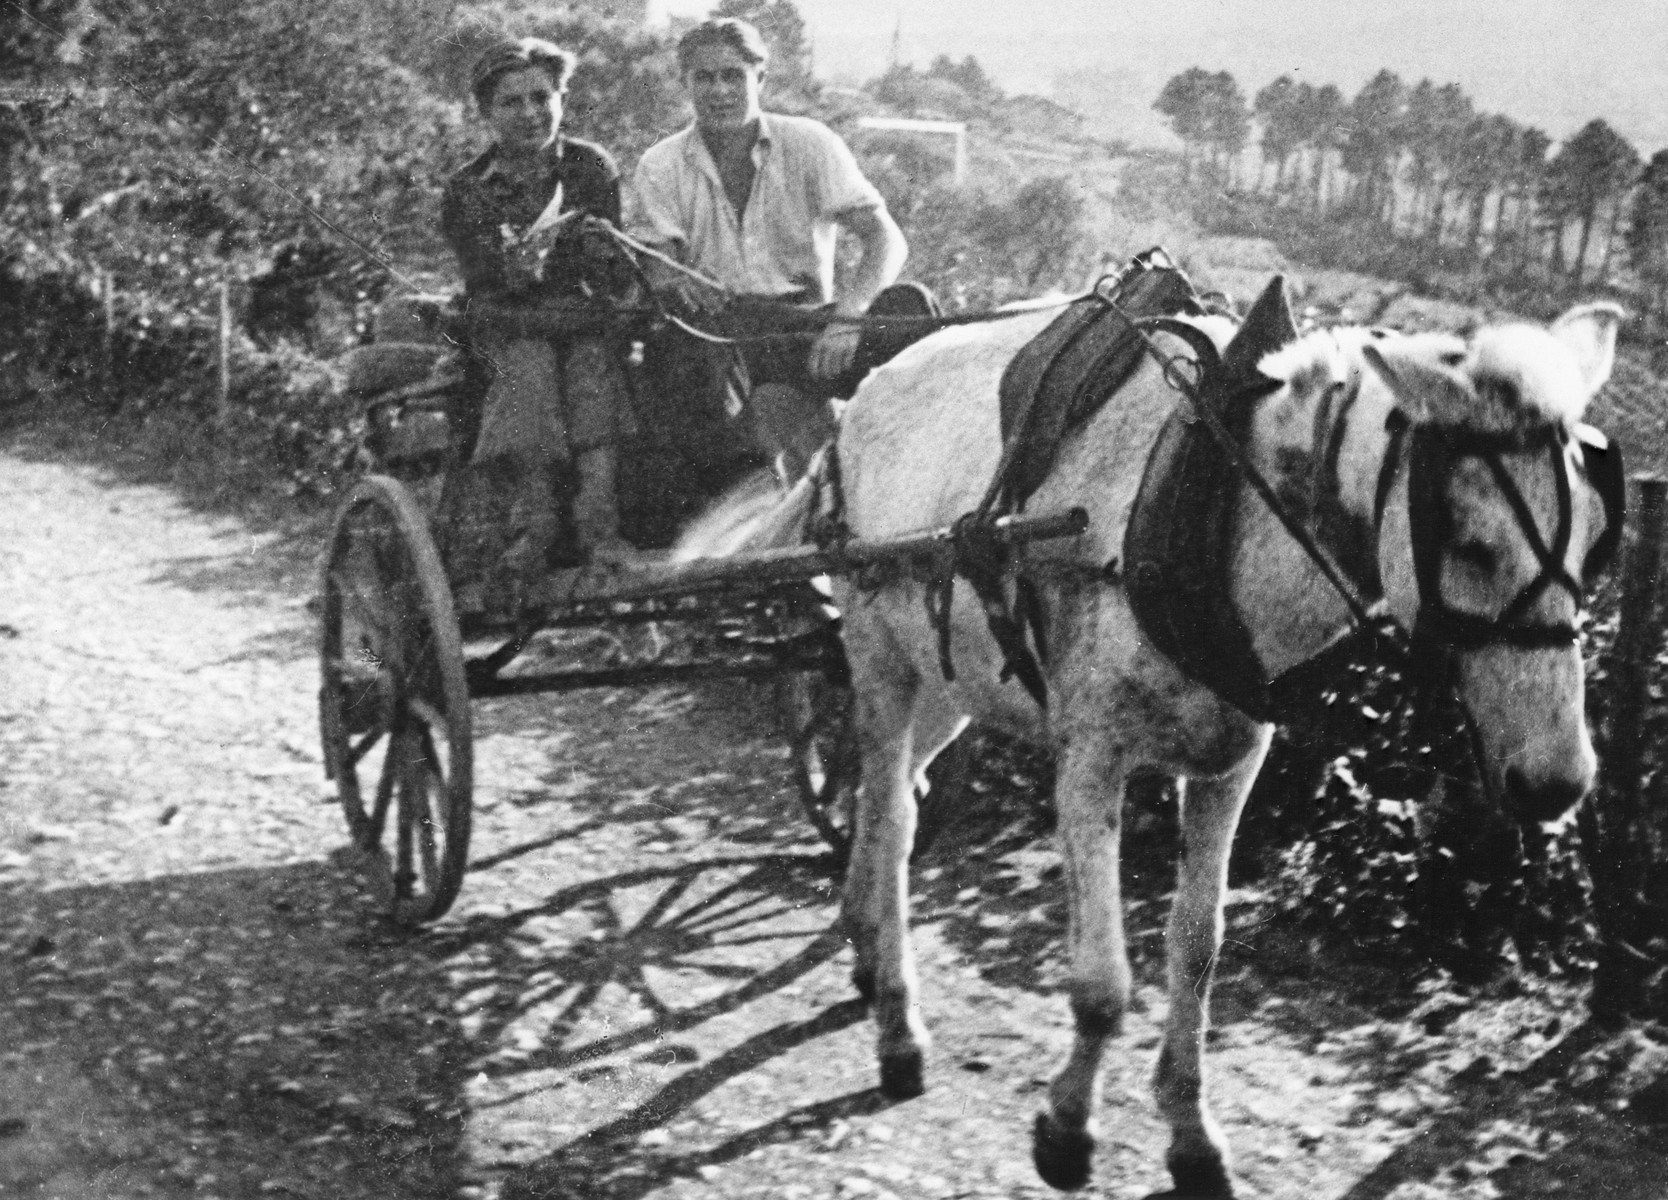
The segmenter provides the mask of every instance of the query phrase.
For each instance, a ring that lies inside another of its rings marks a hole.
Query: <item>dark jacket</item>
[[[574,138],[560,137],[542,152],[545,170],[530,184],[518,184],[497,168],[497,146],[490,148],[453,175],[446,186],[441,213],[441,231],[457,257],[468,294],[475,299],[528,300],[507,278],[503,226],[520,235],[538,218],[554,195],[559,182],[562,188],[562,212],[582,211],[619,225],[621,213],[620,173],[612,157],[600,146]],[[559,260],[546,262],[546,277],[557,281],[577,274],[564,268]]]

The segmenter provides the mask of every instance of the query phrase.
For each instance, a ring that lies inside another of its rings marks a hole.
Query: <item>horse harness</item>
[[[1132,312],[1121,302],[1129,296],[1175,295],[1172,286],[1152,287],[1153,278],[1184,278],[1160,251],[1149,251],[1073,308],[1097,303],[1128,332],[1068,372],[1069,416],[1061,421],[1059,397],[1045,401],[1041,419],[1028,417],[1054,369],[1094,323],[1070,309],[1015,358],[1003,378],[1005,454],[982,504],[959,522],[952,548],[929,582],[925,603],[938,632],[940,667],[950,680],[949,611],[956,577],[968,579],[1004,657],[1003,678],[1017,677],[1041,706],[1046,703],[1042,609],[1036,567],[991,534],[993,518],[1020,507],[1045,474],[1060,443],[1125,382],[1144,352],[1154,358],[1185,402],[1168,419],[1148,460],[1125,540],[1122,570],[1115,559],[1090,575],[1123,582],[1144,634],[1187,675],[1260,722],[1276,718],[1272,687],[1252,649],[1250,635],[1229,597],[1230,532],[1238,478],[1258,494],[1342,598],[1357,628],[1373,628],[1368,605],[1380,599],[1376,555],[1352,565],[1367,586],[1365,598],[1250,460],[1244,449],[1254,402],[1281,385],[1254,370],[1262,355],[1297,336],[1279,278],[1269,285],[1224,353],[1198,327],[1174,316],[1204,311],[1193,298],[1170,313]],[[1594,428],[1549,422],[1531,429],[1494,432],[1441,422],[1412,422],[1397,408],[1385,423],[1389,439],[1375,492],[1373,532],[1379,535],[1390,493],[1407,464],[1410,532],[1420,610],[1411,638],[1390,641],[1395,656],[1428,677],[1434,661],[1492,644],[1531,648],[1568,644],[1579,636],[1574,622],[1531,622],[1527,612],[1549,588],[1564,588],[1581,607],[1586,587],[1609,567],[1619,543],[1625,509],[1625,480],[1620,452]],[[1485,463],[1541,567],[1495,617],[1454,608],[1441,591],[1441,566],[1453,533],[1444,491],[1457,463],[1468,458]],[[1582,451],[1584,472],[1603,503],[1606,525],[1574,579],[1563,565],[1573,531],[1573,496],[1564,457],[1572,436]],[[1549,541],[1502,460],[1504,455],[1544,450],[1557,482],[1558,518]],[[1183,338],[1195,357],[1170,356],[1152,336],[1162,331]],[[1358,391],[1360,380],[1339,388],[1335,429]],[[1323,468],[1336,468],[1337,437],[1317,457]],[[1009,395],[1016,378],[1033,390],[1016,401]],[[1043,447],[1026,435],[1042,429]]]

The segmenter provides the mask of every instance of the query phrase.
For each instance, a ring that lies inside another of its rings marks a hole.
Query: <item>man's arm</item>
[[[693,312],[720,306],[725,298],[723,290],[706,287],[676,265],[684,262],[688,235],[677,201],[677,181],[673,161],[668,155],[655,153],[666,143],[659,143],[643,156],[635,170],[626,229],[631,236],[661,256],[640,255],[639,263],[652,289],[659,295],[673,297]]]
[[[835,220],[843,231],[855,237],[861,246],[861,258],[835,300],[835,313],[840,316],[860,316],[879,293],[899,278],[908,253],[907,244],[900,228],[884,207],[865,207],[837,214]]]
[[[814,378],[831,379],[845,372],[854,360],[861,334],[861,327],[844,319],[860,318],[877,295],[899,277],[908,252],[905,237],[884,206],[849,209],[835,216],[840,229],[858,239],[862,256],[834,302],[834,320],[812,347],[808,363]]]

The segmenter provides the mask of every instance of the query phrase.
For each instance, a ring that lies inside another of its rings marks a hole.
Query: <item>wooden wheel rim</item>
[[[422,513],[403,485],[386,477],[368,476],[355,487],[337,515],[322,578],[320,714],[327,774],[335,781],[352,840],[365,855],[395,921],[414,925],[442,915],[457,897],[467,860],[472,794],[472,730],[461,644],[450,588]],[[377,777],[369,808],[361,773]],[[359,646],[345,636],[355,620]],[[381,541],[367,546],[368,534],[377,534]]]

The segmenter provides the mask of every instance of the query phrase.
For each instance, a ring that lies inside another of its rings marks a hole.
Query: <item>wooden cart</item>
[[[418,384],[379,395],[370,406],[371,460],[382,470],[362,476],[338,510],[324,557],[320,595],[320,716],[326,772],[336,787],[354,844],[365,853],[395,921],[413,925],[441,916],[458,896],[468,859],[474,768],[470,703],[472,699],[746,676],[775,679],[782,724],[805,814],[841,860],[848,848],[860,763],[852,731],[852,705],[837,618],[812,580],[919,560],[944,562],[954,531],[939,528],[880,542],[849,541],[828,550],[811,545],[718,558],[554,570],[527,585],[511,620],[461,610],[435,537],[433,498],[445,481],[447,431],[458,427],[447,387]],[[664,651],[642,662],[557,661],[529,651],[555,631],[582,627],[619,629],[652,624]],[[1000,521],[999,536],[1017,542],[1080,533],[1084,514],[1072,513]],[[923,809],[922,831],[930,838],[955,787],[956,755],[935,765],[934,800]]]

